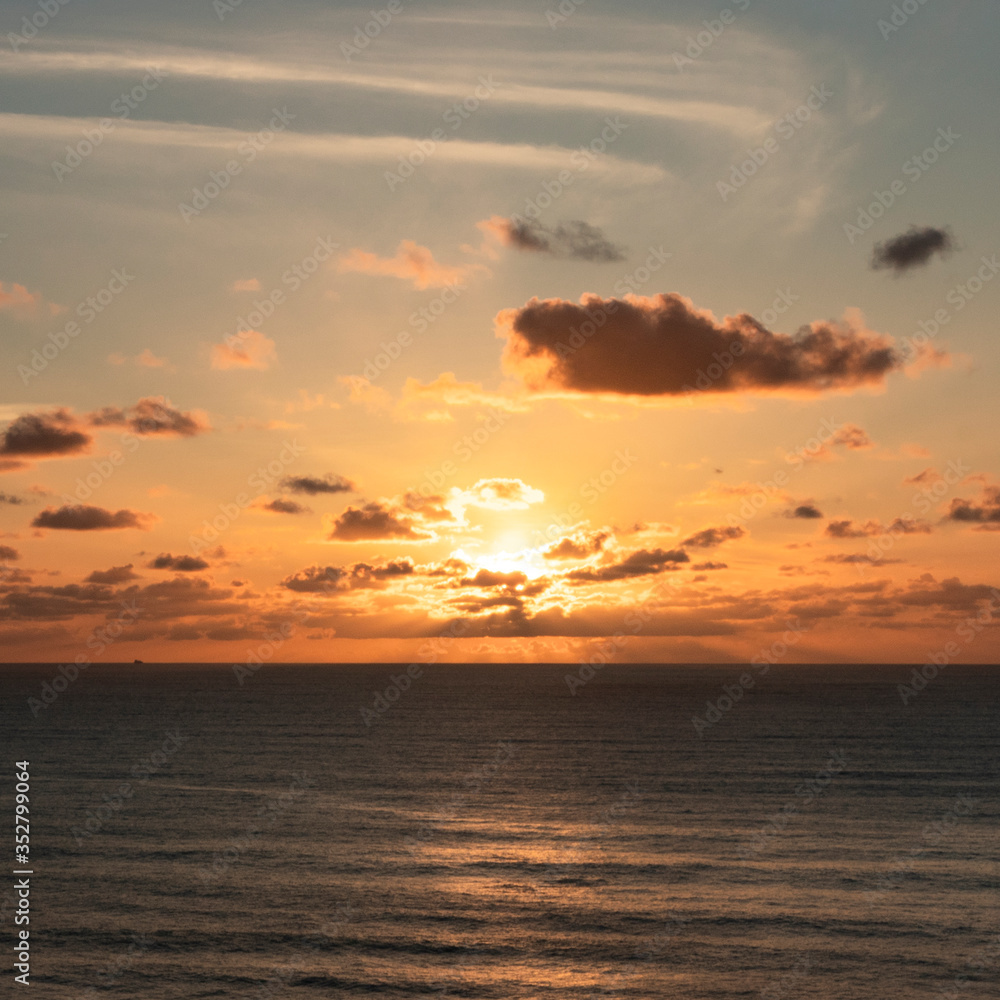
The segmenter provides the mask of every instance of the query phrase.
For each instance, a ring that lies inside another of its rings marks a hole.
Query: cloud
[[[946,518],[954,521],[987,524],[1000,523],[1000,486],[990,485],[985,487],[980,497],[976,501],[960,498],[956,498],[951,501]]]
[[[815,505],[807,503],[799,505],[793,509],[785,511],[785,516],[790,518],[805,519],[818,519],[824,516],[820,510]]]
[[[376,276],[389,276],[412,282],[414,289],[441,288],[461,283],[476,272],[486,272],[486,268],[480,264],[448,266],[436,261],[431,251],[411,240],[402,240],[393,258],[381,258],[373,253],[354,248],[338,260],[336,265],[338,273],[358,273]]]
[[[294,515],[299,514],[311,513],[311,509],[304,505],[292,500],[279,498],[262,505],[261,509],[277,513]]]
[[[576,220],[560,223],[554,228],[547,227],[539,221],[515,220],[495,216],[478,224],[479,228],[498,239],[503,244],[520,250],[544,253],[557,257],[599,262],[618,262],[626,259],[623,249],[609,241],[600,229],[580,220]]]
[[[18,506],[23,505],[27,502],[23,498],[4,492],[0,492],[0,504],[5,505]]]
[[[700,531],[681,542],[682,547],[703,548],[708,548],[717,546],[728,540],[734,540],[743,537],[746,533],[745,529],[739,526],[728,526],[730,527],[708,528]]]
[[[876,270],[889,269],[900,275],[910,269],[926,265],[935,253],[943,255],[955,248],[955,242],[949,230],[940,228],[911,226],[905,233],[875,245],[870,266]]]
[[[645,396],[678,396],[699,391],[715,393],[792,391],[814,393],[883,385],[887,374],[902,369],[904,361],[889,339],[866,329],[858,316],[852,313],[842,323],[816,321],[792,336],[769,331],[746,313],[718,321],[711,312],[697,309],[690,300],[673,292],[650,297],[630,296],[618,300],[585,294],[579,304],[561,299],[531,300],[522,308],[502,310],[495,319],[497,336],[506,339],[503,360],[505,369],[520,378],[529,388]]]
[[[691,569],[695,571],[715,571],[728,569],[728,565],[726,563],[710,561],[692,565]]]
[[[422,541],[434,538],[432,534],[418,529],[412,519],[406,513],[381,502],[370,502],[359,508],[349,506],[335,521],[328,539],[352,542],[395,538],[411,541]]]
[[[690,562],[688,554],[682,550],[665,551],[658,548],[654,550],[638,550],[619,562],[597,568],[589,568],[574,570],[566,575],[566,579],[576,582],[602,582],[660,573],[666,570],[673,569],[679,564]]]
[[[829,537],[847,539],[870,537],[877,537],[887,534],[930,534],[934,528],[929,523],[909,517],[896,517],[888,526],[883,526],[878,520],[870,520],[860,525],[849,519],[830,521],[827,525],[825,532]]]
[[[259,291],[261,287],[259,279],[254,278],[236,280],[231,284],[229,290],[233,292],[252,292]]]
[[[211,429],[206,417],[198,411],[184,412],[175,409],[165,397],[143,397],[131,408],[105,407],[87,416],[91,425],[97,427],[111,426],[126,427],[139,436],[167,436],[190,437],[203,433]]]
[[[15,283],[7,285],[0,280],[0,311],[8,311],[17,315],[27,316],[35,314],[39,306],[43,304],[43,296],[39,293],[31,293],[25,286]],[[64,307],[49,303],[48,308],[49,314],[54,315],[64,311]]]
[[[155,519],[153,515],[124,509],[114,512],[98,507],[82,505],[67,505],[59,508],[47,508],[38,514],[31,523],[33,527],[80,531],[134,528],[146,530],[149,522]]]
[[[277,360],[275,342],[258,331],[246,330],[235,336],[229,337],[225,343],[212,346],[210,363],[212,370],[251,369],[263,371],[269,369]]]
[[[469,489],[455,493],[448,501],[462,508],[472,506],[494,511],[525,510],[531,505],[543,502],[545,497],[543,492],[526,484],[521,479],[511,478],[492,478],[479,480]]]
[[[330,592],[376,587],[391,579],[414,575],[415,569],[411,560],[402,559],[378,565],[363,563],[357,563],[350,567],[309,567],[285,578],[281,585],[289,590],[309,593]]]
[[[19,560],[20,556],[19,552],[15,549],[6,545],[0,545],[0,560],[7,561]]]
[[[604,531],[578,533],[565,537],[551,545],[542,552],[543,558],[551,560],[580,560],[588,558],[602,551],[605,543],[610,538],[610,532]]]
[[[848,423],[839,428],[831,438],[830,444],[846,447],[851,450],[867,450],[875,447],[866,431],[858,425]]]
[[[459,581],[458,586],[463,587],[473,587],[486,589],[493,588],[503,588],[511,591],[527,583],[527,577],[525,573],[517,571],[511,572],[503,572],[480,569],[473,578],[465,577]]]
[[[283,478],[279,484],[281,488],[294,493],[301,493],[309,495],[332,494],[343,492],[355,492],[355,485],[340,475],[327,474],[321,477],[311,476],[292,476]]]
[[[93,438],[67,409],[61,408],[48,413],[25,414],[18,417],[7,427],[0,438],[0,456],[35,458],[46,458],[79,454],[87,451]]]
[[[181,572],[195,572],[210,568],[209,563],[199,557],[185,555],[181,556],[176,556],[166,553],[158,556],[148,563],[147,567],[153,569],[166,569]]]
[[[132,563],[118,567],[112,567],[107,570],[96,570],[92,572],[85,578],[85,582],[99,584],[114,585],[131,581],[140,578],[133,570]]]
[[[142,352],[131,359],[138,367],[168,370],[173,373],[176,369],[167,359],[156,356],[148,347]],[[114,352],[106,358],[110,364],[117,366],[123,366],[130,360],[127,356],[118,352]]]

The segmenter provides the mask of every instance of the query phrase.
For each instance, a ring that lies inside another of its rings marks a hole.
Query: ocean
[[[271,665],[237,677],[231,665],[94,665],[71,680],[54,665],[1,667],[5,810],[13,811],[15,762],[30,763],[30,995],[34,997],[231,998],[440,996],[505,1000],[582,1000],[589,997],[945,1000],[995,997],[1000,959],[1000,883],[998,823],[1000,670],[953,665],[928,680],[904,666],[776,666],[747,685],[740,666],[607,665],[579,684],[578,665],[423,665]],[[14,977],[14,874],[1,893],[7,981]]]

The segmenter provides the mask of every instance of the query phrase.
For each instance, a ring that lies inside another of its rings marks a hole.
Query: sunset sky
[[[948,659],[987,663],[1000,655],[998,406],[997,9],[973,0],[917,4],[740,0],[716,4],[548,0],[519,4],[202,0],[165,3],[0,2],[0,325],[4,355],[0,412],[0,633],[5,661],[244,661],[257,649],[281,661],[746,661],[769,651],[792,662],[922,661],[954,644]]]

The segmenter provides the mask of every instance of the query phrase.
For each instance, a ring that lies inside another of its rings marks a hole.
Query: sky
[[[166,4],[3,0],[0,4],[0,380],[0,633],[5,661],[583,662],[995,662],[1000,650],[1000,472],[995,441],[1000,365],[995,345],[1000,244],[995,195],[998,9],[987,2],[598,2],[463,3],[204,0]]]

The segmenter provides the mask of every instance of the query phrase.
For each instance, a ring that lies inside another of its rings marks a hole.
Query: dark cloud
[[[623,300],[586,295],[581,304],[557,299],[529,301],[524,307],[502,311],[496,318],[498,335],[507,339],[503,364],[532,388],[602,393],[673,396],[695,392],[806,391],[811,393],[880,385],[888,374],[903,368],[903,358],[886,338],[852,323],[814,322],[793,336],[771,332],[746,313],[720,321],[677,293]]]
[[[302,514],[311,512],[310,508],[299,503],[288,499],[279,498],[263,505],[262,509],[277,513],[288,514]]]
[[[556,257],[577,259],[595,262],[615,262],[625,260],[624,249],[610,242],[600,229],[581,220],[574,220],[557,224],[553,229],[540,222],[493,218],[489,226],[506,244],[525,251],[545,253]]]
[[[875,447],[866,431],[858,425],[848,423],[838,429],[831,439],[831,444],[840,445],[852,450],[865,450]]]
[[[15,419],[0,436],[0,455],[4,456],[33,458],[78,454],[87,451],[93,439],[67,409],[59,409],[48,413],[24,414]]]
[[[880,558],[874,559],[868,555],[863,553],[853,553],[847,554],[839,553],[825,556],[820,561],[826,563],[853,565],[851,564],[868,564],[873,565],[896,564],[904,562],[902,559],[892,559]]]
[[[377,502],[371,502],[360,508],[348,507],[336,520],[329,536],[330,540],[351,541],[360,541],[396,538],[414,541],[422,541],[434,537],[429,533],[419,530],[404,513]]]
[[[27,502],[22,498],[4,492],[0,492],[0,504],[9,505],[23,505]]]
[[[637,550],[619,563],[600,567],[575,570],[566,575],[566,579],[578,582],[586,582],[609,581],[660,573],[690,561],[688,554],[681,550],[665,551],[658,548],[654,550]]]
[[[696,564],[691,567],[693,571],[715,571],[728,569],[728,565],[724,563],[708,561],[702,563]]]
[[[799,505],[792,509],[785,511],[785,516],[790,518],[803,519],[819,519],[824,516],[820,510],[814,505],[809,503]]]
[[[133,570],[132,564],[118,567],[112,567],[107,570],[96,570],[90,573],[84,582],[99,584],[115,585],[128,582],[140,578]]]
[[[195,572],[210,568],[210,564],[199,557],[186,555],[182,556],[175,556],[165,553],[158,556],[147,564],[147,568],[172,570],[180,572]]]
[[[20,558],[19,552],[15,549],[6,545],[0,545],[0,560],[7,561],[12,561]]]
[[[125,509],[114,512],[98,507],[82,505],[67,505],[59,508],[47,508],[38,514],[31,523],[33,527],[76,531],[105,530],[132,528],[145,529],[153,516]]]
[[[199,415],[180,411],[174,408],[163,396],[142,398],[131,408],[105,407],[89,415],[90,424],[97,427],[126,427],[139,436],[170,436],[191,437],[211,429],[208,423]]]
[[[897,535],[930,534],[934,527],[927,522],[908,517],[897,517],[886,527],[878,521],[870,520],[860,525],[849,519],[828,522],[825,533],[832,538],[851,539],[881,536],[887,534]]]
[[[978,500],[974,501],[960,498],[956,498],[951,501],[947,515],[948,519],[955,521],[985,524],[1000,522],[1000,486],[987,486]]]
[[[282,582],[282,586],[296,592],[314,593],[339,591],[375,587],[388,580],[414,575],[415,571],[414,564],[408,558],[379,565],[357,563],[350,567],[309,567],[285,578]]]
[[[943,255],[955,248],[954,240],[949,230],[940,228],[912,226],[904,233],[874,246],[871,265],[874,270],[889,269],[899,274],[916,267],[926,265],[935,253]]]
[[[333,494],[344,492],[355,492],[354,484],[342,476],[328,474],[321,477],[309,476],[293,476],[284,478],[280,483],[281,488],[294,493],[303,493],[308,495]]]
[[[739,539],[747,533],[744,528],[737,526],[728,527],[712,528],[705,529],[689,537],[681,543],[683,547],[706,548],[714,547],[728,540]]]
[[[555,560],[585,559],[602,551],[604,544],[610,536],[605,530],[596,532],[583,533],[565,537],[549,546],[542,554],[545,559]]]

